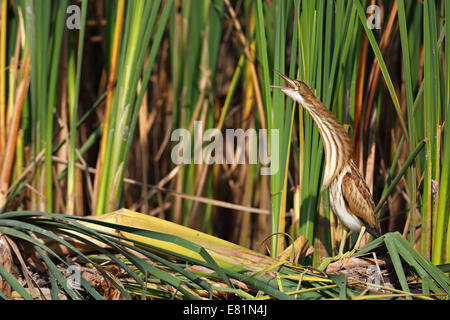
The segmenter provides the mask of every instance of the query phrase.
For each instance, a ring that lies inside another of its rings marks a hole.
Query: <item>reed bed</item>
[[[380,240],[364,239],[368,249],[385,248],[392,259],[399,286],[388,294],[410,297],[448,297],[448,271],[450,239],[450,130],[448,123],[450,112],[450,26],[447,22],[450,12],[448,1],[372,1],[255,0],[251,1],[137,0],[71,1],[1,0],[0,11],[0,236],[32,243],[52,273],[50,298],[56,298],[60,287],[73,300],[83,297],[63,284],[63,276],[54,261],[63,262],[61,254],[53,255],[33,239],[33,232],[40,233],[75,251],[119,289],[114,293],[123,298],[135,296],[157,298],[225,298],[232,294],[242,298],[361,298],[368,292],[357,289],[358,283],[342,287],[340,280],[311,272],[307,288],[300,287],[304,266],[317,267],[323,259],[336,254],[342,228],[330,209],[327,190],[321,191],[324,156],[321,138],[309,114],[270,86],[283,84],[276,71],[304,81],[345,126],[353,140],[355,160],[373,194],[383,231],[388,234]],[[301,243],[296,262],[270,275],[277,284],[263,287],[268,273],[254,274],[226,269],[191,239],[168,238],[147,232],[146,237],[177,243],[202,255],[193,261],[173,251],[174,261],[149,252],[158,245],[142,244],[139,254],[124,248],[126,242],[110,234],[103,235],[77,224],[88,216],[101,216],[124,207],[218,237],[272,258],[262,269],[268,272],[288,246]],[[256,142],[248,138],[252,131],[266,133],[273,172],[267,175],[268,163],[262,163]],[[103,259],[90,257],[66,240],[55,240],[63,233],[101,251]],[[0,263],[0,275],[23,298],[34,298]],[[118,264],[128,274],[126,286],[99,265],[106,262]],[[174,161],[174,153],[181,144],[174,131],[189,135],[181,162]],[[94,238],[120,251],[120,259],[80,234]],[[188,269],[178,264],[180,258],[209,269],[212,273]],[[403,269],[401,260],[412,267],[421,280],[417,285]],[[230,161],[211,148],[221,138]],[[247,133],[244,144],[227,132],[232,129]],[[98,299],[101,295],[85,281],[82,285],[87,294]],[[157,264],[138,262],[142,254]]]

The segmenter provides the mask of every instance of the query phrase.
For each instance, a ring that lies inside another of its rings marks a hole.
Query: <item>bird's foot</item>
[[[318,267],[317,269],[321,271],[324,271],[330,263],[334,262],[335,261],[339,260],[339,257],[338,259],[336,255],[335,257],[331,257],[325,258],[322,262]]]
[[[353,250],[342,253],[343,252],[338,253],[338,255],[331,257],[325,258],[322,262],[317,269],[324,272],[330,263],[349,258],[358,250],[354,249]]]
[[[352,257],[355,253],[358,250],[354,248],[355,249],[353,249],[350,251],[345,252],[341,257],[340,260],[346,259]]]

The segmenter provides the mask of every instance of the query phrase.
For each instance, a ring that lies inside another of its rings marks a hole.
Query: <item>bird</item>
[[[353,149],[350,137],[342,125],[331,111],[318,99],[307,85],[302,81],[290,78],[276,71],[285,81],[286,86],[270,86],[281,90],[287,96],[298,103],[309,113],[316,125],[322,138],[325,155],[325,164],[322,191],[329,187],[330,207],[344,227],[338,255],[329,259],[323,263],[319,269],[325,268],[329,262],[353,255],[358,248],[363,235],[367,230],[375,239],[381,236],[380,224],[375,211],[375,207],[372,195],[366,183],[353,160]],[[360,232],[354,249],[344,254],[344,246],[348,231]]]

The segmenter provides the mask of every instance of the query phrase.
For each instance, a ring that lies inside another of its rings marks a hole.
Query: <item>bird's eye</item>
[[[297,80],[294,80],[296,86],[298,90],[299,87],[300,89],[301,83],[301,82]]]

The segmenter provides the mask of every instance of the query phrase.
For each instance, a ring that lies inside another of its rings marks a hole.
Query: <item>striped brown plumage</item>
[[[325,168],[322,189],[329,188],[330,202],[333,211],[345,227],[358,233],[364,225],[367,231],[375,237],[379,237],[381,234],[380,226],[375,211],[375,207],[372,196],[365,182],[353,161],[353,150],[350,137],[343,127],[336,118],[311,91],[306,84],[300,81],[291,79],[281,74],[280,74],[286,82],[287,87],[272,86],[281,89],[285,94],[302,105],[305,110],[310,114],[318,129],[322,138],[325,152]]]

